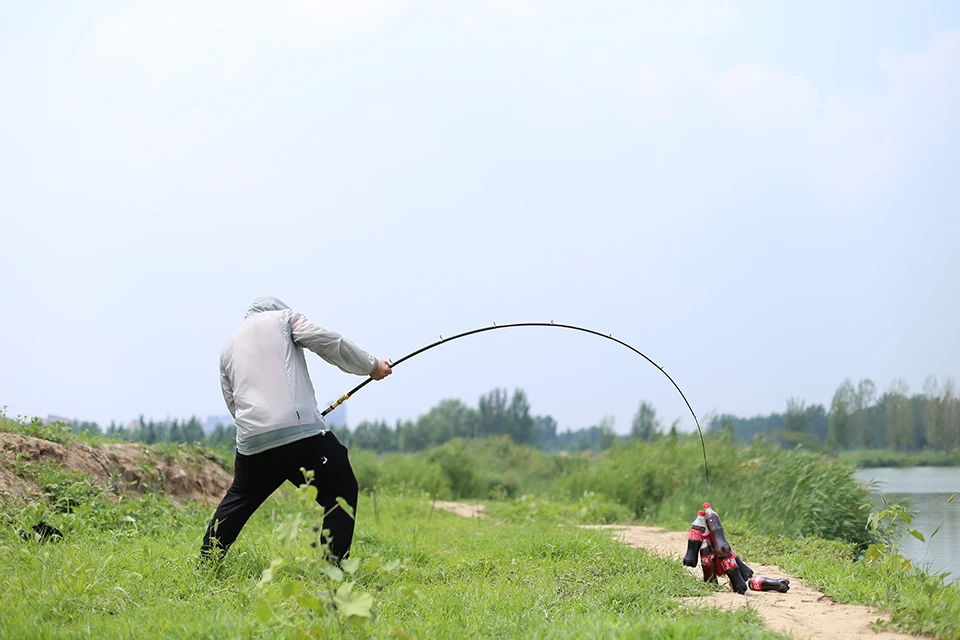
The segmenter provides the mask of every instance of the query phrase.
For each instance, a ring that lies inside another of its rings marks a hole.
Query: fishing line
[[[681,396],[694,419],[700,439],[703,457],[706,487],[709,492],[710,486],[709,475],[705,443],[700,423],[690,403],[674,379],[658,364],[648,356],[631,345],[608,334],[573,325],[552,322],[530,322],[505,324],[499,325],[495,323],[491,326],[475,329],[445,338],[441,336],[439,340],[406,355],[390,364],[392,368],[411,358],[440,345],[463,337],[494,330],[521,327],[553,327],[579,331],[613,341],[631,350],[661,371],[670,381]],[[321,415],[325,416],[356,393],[374,379],[368,378],[342,396],[329,406]]]

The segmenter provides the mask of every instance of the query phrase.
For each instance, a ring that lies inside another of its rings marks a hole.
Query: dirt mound
[[[186,500],[199,500],[211,504],[217,503],[227,491],[233,475],[217,463],[195,452],[178,450],[175,455],[167,456],[135,443],[111,444],[95,447],[80,443],[74,443],[68,446],[34,437],[12,433],[0,433],[0,495],[16,500],[45,494],[42,469],[57,468],[70,472],[79,472],[91,478],[98,488],[105,489],[108,494],[117,495],[126,491],[164,493],[180,505]]]

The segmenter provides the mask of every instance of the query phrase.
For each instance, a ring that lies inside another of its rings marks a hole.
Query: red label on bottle
[[[720,560],[721,568],[724,572],[728,571],[732,569],[737,569],[736,556],[732,554]]]
[[[758,591],[762,591],[762,583],[763,577],[756,575],[749,579],[748,583],[750,590]]]
[[[713,553],[708,555],[701,555],[701,564],[706,566],[707,565],[711,565],[714,561],[714,557]]]
[[[702,542],[704,534],[703,532],[690,528],[688,540]]]

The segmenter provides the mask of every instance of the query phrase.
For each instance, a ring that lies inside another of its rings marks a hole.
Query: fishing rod
[[[674,379],[658,364],[645,354],[629,344],[612,336],[612,334],[606,334],[586,328],[573,325],[552,322],[530,322],[503,324],[499,325],[495,323],[491,326],[471,330],[445,338],[441,335],[439,340],[406,355],[390,364],[392,368],[411,358],[445,343],[468,336],[494,330],[521,327],[553,327],[579,331],[613,341],[631,350],[661,371],[670,381],[679,393],[694,419],[700,439],[703,455],[706,489],[710,489],[708,466],[704,439],[700,423],[690,403]],[[351,397],[374,379],[370,377],[340,397],[320,414],[325,416]]]

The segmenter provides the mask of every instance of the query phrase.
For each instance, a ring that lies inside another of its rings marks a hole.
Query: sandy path
[[[744,558],[756,574],[771,577],[789,578],[790,583],[789,593],[748,591],[745,595],[739,595],[730,590],[704,597],[684,598],[683,601],[692,606],[714,606],[723,608],[752,607],[763,617],[770,629],[804,640],[853,640],[869,638],[880,640],[914,640],[918,637],[890,631],[876,632],[869,623],[887,617],[865,606],[835,603],[828,595],[804,585],[803,581],[782,571],[776,566],[760,564]],[[611,530],[614,539],[679,561],[686,549],[687,533],[665,530],[657,527],[614,525],[592,525],[584,528]],[[482,505],[437,501],[435,506],[465,517],[484,517]],[[698,567],[686,569],[698,579],[703,579]],[[721,577],[721,584],[726,584],[726,579]]]

